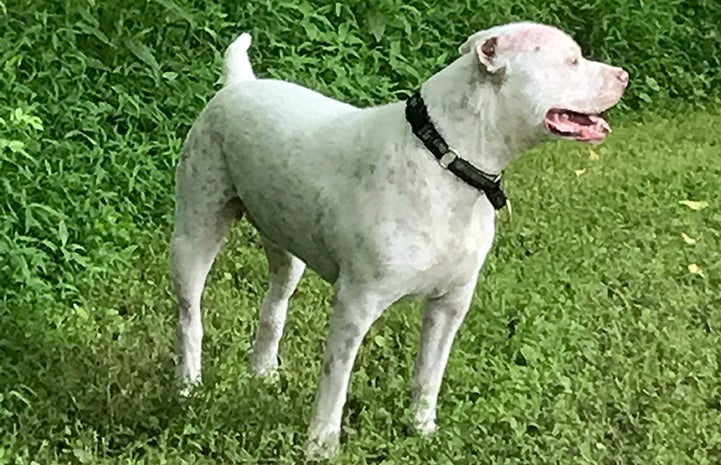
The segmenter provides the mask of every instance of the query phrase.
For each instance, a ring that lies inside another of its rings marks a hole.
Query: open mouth
[[[547,112],[544,122],[549,131],[554,134],[569,139],[584,142],[593,142],[597,143],[603,141],[607,134],[611,132],[611,128],[609,124],[600,114],[582,113],[565,109],[553,108]]]

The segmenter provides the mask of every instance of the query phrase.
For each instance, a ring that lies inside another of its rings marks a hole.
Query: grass
[[[595,149],[568,143],[553,144],[528,154],[509,170],[507,184],[515,209],[510,221],[500,223],[498,241],[486,265],[472,308],[455,344],[441,396],[439,436],[425,441],[406,433],[406,396],[418,337],[419,307],[411,304],[396,306],[377,324],[361,350],[351,388],[344,426],[344,448],[339,463],[506,463],[713,464],[721,457],[720,335],[721,234],[719,140],[707,132],[719,115],[697,113],[670,120],[659,118],[619,126],[606,144]],[[330,288],[313,275],[307,276],[293,300],[283,349],[280,384],[267,385],[248,376],[246,361],[256,314],[265,284],[265,265],[256,234],[244,223],[234,230],[210,277],[205,299],[205,389],[199,397],[182,406],[175,398],[172,385],[175,310],[165,267],[169,222],[138,220],[137,250],[127,264],[115,266],[102,282],[90,282],[78,302],[36,298],[35,307],[6,308],[3,320],[0,397],[2,463],[296,463],[300,461],[329,308]],[[685,200],[706,201],[709,206],[696,211],[678,202]],[[686,244],[683,234],[697,242]]]
[[[361,2],[338,4],[275,1],[210,3],[164,0],[133,2],[117,9],[109,2],[0,1],[0,255],[0,465],[56,464],[300,463],[331,300],[331,288],[309,272],[291,304],[278,385],[269,385],[248,376],[246,364],[258,307],[265,288],[265,263],[257,236],[245,222],[234,229],[210,276],[205,298],[204,389],[194,401],[179,403],[173,384],[176,310],[168,279],[167,250],[172,223],[174,166],[185,131],[216,87],[223,47],[239,30],[254,30],[253,56],[258,73],[292,80],[363,106],[400,97],[448,61],[461,37],[487,23],[470,24],[469,4],[427,9],[423,0],[383,2],[380,14]],[[715,95],[683,107],[660,96],[714,88],[719,76],[709,55],[703,73],[678,65],[673,75],[690,78],[666,89],[668,77],[634,76],[626,110],[612,114],[616,129],[605,145],[595,148],[568,143],[551,144],[528,154],[508,170],[506,181],[514,212],[511,220],[499,223],[499,236],[484,270],[471,311],[456,340],[440,397],[440,433],[430,441],[407,434],[407,396],[421,321],[417,304],[395,306],[379,321],[361,349],[346,410],[341,463],[622,464],[721,464],[721,209],[721,151]],[[613,50],[598,41],[608,30],[585,30],[575,9],[553,2],[535,12],[527,1],[510,10],[498,2],[484,7],[497,20],[566,15],[597,58],[627,55],[635,36]],[[716,23],[707,19],[693,50],[713,49],[717,36],[706,31]],[[652,71],[666,62],[633,58],[639,70]],[[638,106],[673,109],[663,114],[630,112]],[[684,19],[674,35],[694,26]],[[645,9],[632,14],[646,21]]]

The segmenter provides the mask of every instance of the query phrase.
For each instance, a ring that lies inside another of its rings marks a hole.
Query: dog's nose
[[[626,70],[619,68],[619,69],[616,75],[617,79],[623,84],[628,84],[629,80],[629,74]]]

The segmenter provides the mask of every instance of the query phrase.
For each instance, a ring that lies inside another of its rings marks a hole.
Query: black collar
[[[501,175],[491,175],[479,170],[470,163],[459,156],[455,150],[451,149],[435,128],[429,116],[427,109],[419,90],[406,101],[405,115],[414,133],[437,159],[440,165],[471,186],[483,192],[496,210],[503,208],[506,204],[507,198],[501,182]]]

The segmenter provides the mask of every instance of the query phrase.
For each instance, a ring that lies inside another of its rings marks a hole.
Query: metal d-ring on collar
[[[441,166],[446,169],[471,186],[483,192],[496,210],[502,209],[507,204],[507,198],[501,182],[501,174],[493,175],[483,172],[461,157],[454,149],[450,148],[443,138],[434,127],[419,90],[406,101],[405,116],[410,125],[413,132],[436,158]]]

